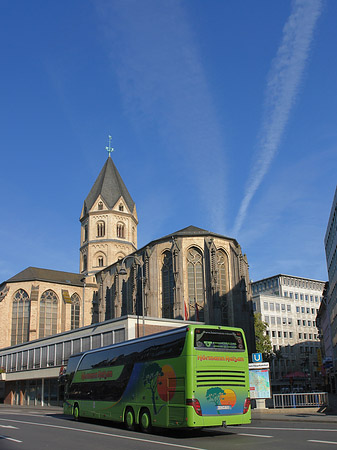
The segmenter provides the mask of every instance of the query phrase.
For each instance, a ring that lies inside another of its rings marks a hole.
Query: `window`
[[[98,204],[98,210],[103,210],[103,203],[101,200]]]
[[[295,300],[298,300],[298,293],[295,293]]]
[[[302,302],[304,298],[302,292],[300,295],[300,299]]]
[[[84,241],[87,241],[88,239],[88,225],[85,225],[84,228]]]
[[[313,302],[313,295],[310,295],[310,301]]]
[[[290,298],[293,298],[293,292],[290,292],[289,295]]]
[[[305,308],[303,307],[301,307],[301,313],[305,313]]]
[[[307,333],[304,333],[304,339],[307,339]]]
[[[264,310],[267,311],[268,311],[268,302],[264,302]]]
[[[280,311],[280,304],[278,303],[276,303],[276,311]]]
[[[202,254],[200,250],[194,247],[193,247],[188,250],[187,261],[188,283],[189,314],[189,318],[193,320],[202,321],[204,320],[204,291],[203,268],[203,258]]]
[[[278,337],[281,338],[281,331],[278,331]]]
[[[85,253],[83,256],[83,268],[82,272],[86,272],[87,270],[87,256]]]
[[[285,298],[286,297],[288,297],[288,292],[286,290],[284,293]]]
[[[277,317],[277,324],[280,325],[281,323],[281,318],[279,317]]]
[[[265,316],[264,319],[264,320],[268,325],[270,321],[269,320],[269,316]]]
[[[271,324],[274,325],[275,325],[275,316],[271,316]]]
[[[119,222],[118,224],[117,222],[117,237],[120,238],[125,238],[125,225],[123,223]]]
[[[310,314],[310,308],[306,308],[306,313]]]
[[[270,303],[269,305],[270,311],[274,311],[274,303]]]
[[[287,312],[291,312],[291,305],[287,305]]]
[[[41,338],[52,335],[57,333],[57,320],[58,304],[58,300],[57,296],[53,290],[47,290],[42,294],[40,302],[40,308],[39,331],[39,338]]]
[[[287,332],[285,330],[284,334],[284,338],[287,338]]]
[[[105,235],[105,223],[104,221],[100,221],[98,222],[97,223],[97,237],[104,237]]]
[[[292,318],[288,318],[288,325],[292,325]]]
[[[296,312],[299,313],[300,313],[300,307],[296,306]]]
[[[120,212],[124,211],[124,207],[123,204],[119,204],[119,211],[122,211]]]
[[[308,326],[312,327],[311,326],[311,322],[312,321],[308,320]]]
[[[26,291],[20,289],[15,292],[13,297],[12,312],[12,320],[11,341],[11,345],[21,344],[21,343],[29,341],[29,335],[30,313],[31,305],[29,297]]]
[[[217,300],[219,301],[219,305],[221,309],[222,321],[223,325],[229,325],[229,313],[227,299],[226,295],[228,290],[228,260],[227,256],[225,252],[220,249],[217,253],[217,265],[218,265],[217,284],[218,289],[217,296]]]
[[[97,265],[100,267],[103,267],[104,265],[104,260],[103,256],[99,256],[97,261]]]
[[[78,294],[74,293],[71,297],[71,330],[79,328],[80,316],[80,298]]]
[[[287,324],[287,319],[288,318],[284,317],[282,319],[282,324],[285,325]]]
[[[272,331],[272,337],[276,337],[276,332],[274,331]]]
[[[315,302],[318,302],[318,296],[315,296]]]
[[[174,298],[174,282],[172,260],[172,256],[170,251],[165,251],[163,255],[162,264],[162,318],[174,318],[173,312]]]
[[[284,313],[286,309],[285,304],[281,304],[281,309]]]
[[[301,326],[299,325],[301,325],[301,320],[297,320],[297,325]]]
[[[291,338],[292,340],[293,336],[293,332],[289,332],[289,338]]]
[[[299,333],[299,339],[302,339],[302,333]]]
[[[305,301],[308,302],[308,295],[306,293],[305,297]]]

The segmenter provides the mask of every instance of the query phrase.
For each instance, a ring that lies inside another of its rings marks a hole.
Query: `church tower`
[[[138,223],[136,207],[110,155],[111,151],[109,144],[109,156],[93,186],[84,202],[80,218],[81,226],[80,271],[84,275],[90,276],[136,250],[137,246],[137,227]]]

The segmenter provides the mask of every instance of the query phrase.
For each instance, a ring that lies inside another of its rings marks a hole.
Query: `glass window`
[[[172,256],[170,251],[165,251],[162,257],[162,318],[174,318],[173,312],[174,300],[174,280],[173,273]]]
[[[299,313],[300,311],[300,307],[296,306],[296,312]]]
[[[42,294],[40,302],[40,307],[39,330],[39,338],[41,338],[52,335],[57,333],[58,304],[58,300],[57,296],[53,290],[47,290]]]
[[[286,290],[284,293],[285,298],[286,297],[288,297],[288,292]]]
[[[305,296],[305,301],[308,302],[308,298],[309,300],[307,293]]]
[[[117,222],[117,233],[116,233],[118,238],[125,238],[125,225],[123,223],[119,222],[118,224]]]
[[[295,300],[298,300],[298,293],[295,293]]]
[[[270,310],[270,311],[274,311],[274,303],[270,302],[269,306]]]
[[[105,235],[105,223],[104,221],[100,221],[98,222],[97,223],[97,237],[104,237]]]
[[[199,249],[193,247],[188,250],[187,261],[188,285],[189,313],[189,320],[204,321],[204,291],[203,268],[203,258],[202,254]]]
[[[268,302],[264,302],[264,310],[268,311]]]
[[[291,312],[291,305],[288,304],[287,307],[287,312]]]
[[[289,338],[291,338],[292,340],[293,336],[293,332],[289,332]]]
[[[71,297],[71,330],[79,328],[80,316],[80,298],[78,294],[74,293]]]
[[[293,298],[293,292],[290,292],[289,295],[290,298]]]
[[[12,310],[12,318],[11,341],[11,345],[21,344],[21,343],[29,341],[29,329],[30,319],[31,303],[27,292],[22,289],[18,289],[15,293],[13,297]]]
[[[280,325],[281,323],[281,318],[279,317],[277,317],[277,324]]]
[[[271,316],[271,324],[274,325],[275,325],[275,316]]]
[[[276,311],[280,311],[280,304],[278,303],[276,303]]]

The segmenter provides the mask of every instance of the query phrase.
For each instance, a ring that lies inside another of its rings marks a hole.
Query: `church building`
[[[137,251],[137,230],[138,222],[136,206],[109,154],[105,163],[83,204],[80,219],[81,226],[80,245],[80,273],[73,273],[30,267],[0,284],[0,348],[8,347],[85,326],[130,315],[147,317],[198,321],[216,325],[238,326],[245,330],[250,349],[254,349],[253,312],[247,260],[236,240],[192,226],[155,240]]]

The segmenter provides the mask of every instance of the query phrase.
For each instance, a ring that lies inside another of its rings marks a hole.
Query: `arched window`
[[[217,250],[217,263],[218,267],[217,280],[217,287],[218,292],[217,292],[219,304],[221,312],[221,325],[229,325],[229,317],[228,300],[226,295],[228,291],[228,259],[226,253],[222,250]]]
[[[120,212],[124,211],[124,207],[123,204],[120,204],[119,207],[119,211],[122,211]]]
[[[20,289],[15,292],[13,297],[12,316],[11,344],[12,345],[20,344],[29,340],[30,309],[31,305],[29,297],[26,291]]]
[[[47,290],[41,295],[40,306],[39,331],[39,338],[41,338],[52,335],[57,333],[57,326],[58,304],[58,300],[57,296],[55,292],[51,290]]]
[[[79,328],[80,318],[80,299],[79,294],[75,293],[71,296],[71,330]]]
[[[187,258],[188,278],[188,287],[189,309],[189,316],[191,320],[204,321],[204,292],[203,269],[203,256],[200,250],[194,247],[188,250]]]
[[[104,221],[100,221],[98,222],[97,223],[97,237],[104,237],[105,235],[105,223]]]
[[[174,318],[173,310],[174,302],[174,281],[173,274],[172,257],[171,252],[167,251],[163,252],[162,269],[162,318]]]
[[[123,223],[119,222],[118,224],[117,222],[117,237],[120,238],[125,238],[125,225]]]
[[[103,210],[103,203],[101,200],[98,204],[98,210]]]
[[[88,240],[88,225],[85,225],[84,228],[84,242]]]
[[[103,256],[99,256],[97,262],[99,267],[103,267],[104,265],[104,260]]]

